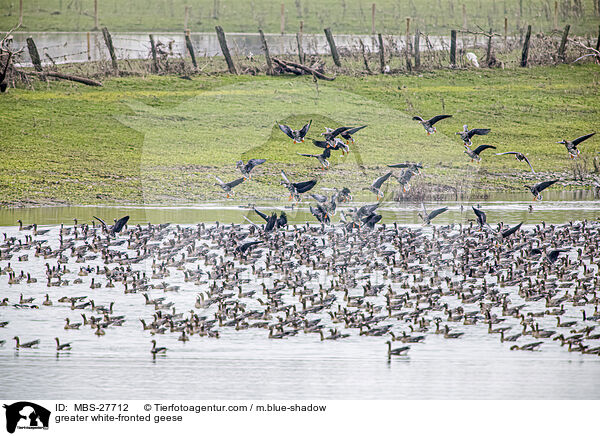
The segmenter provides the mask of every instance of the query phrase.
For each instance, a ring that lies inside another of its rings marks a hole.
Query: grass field
[[[0,151],[0,203],[7,205],[40,204],[189,203],[226,197],[214,183],[214,174],[228,182],[240,176],[234,165],[237,160],[264,156],[269,161],[257,169],[255,177],[236,188],[237,200],[283,199],[287,193],[279,184],[281,168],[295,181],[319,177],[319,188],[349,186],[355,193],[386,172],[385,164],[407,161],[422,161],[426,168],[423,176],[415,179],[411,196],[457,190],[464,194],[489,190],[523,190],[523,182],[560,176],[562,186],[572,184],[575,164],[593,171],[593,161],[600,150],[600,137],[594,137],[581,145],[582,155],[575,163],[557,141],[600,130],[600,68],[591,64],[498,71],[442,71],[414,76],[338,77],[335,81],[314,83],[308,78],[232,76],[228,75],[198,76],[191,80],[155,76],[106,79],[103,89],[65,83],[36,83],[34,90],[12,89],[0,97]],[[274,126],[275,120],[298,127],[312,118],[313,122],[309,136],[316,139],[324,127],[367,124],[346,158],[334,153],[331,170],[321,171],[316,159],[300,157],[296,152],[321,152],[309,142],[295,145]],[[538,174],[532,175],[526,166],[512,158],[485,151],[481,164],[471,163],[455,133],[464,125],[492,128],[492,133],[474,143],[497,145],[497,151],[521,151],[527,153]],[[439,123],[437,135],[429,136],[411,117],[417,113],[427,117],[443,112],[454,116]],[[396,180],[388,181],[390,193],[400,190]]]
[[[193,32],[213,31],[216,24],[222,25],[227,32],[256,32],[259,27],[266,32],[279,33],[281,29],[281,3],[285,5],[285,32],[296,33],[302,20],[305,32],[321,33],[325,27],[331,27],[336,33],[365,34],[371,33],[371,6],[376,3],[375,27],[378,32],[402,35],[405,31],[405,17],[412,17],[413,27],[430,34],[447,34],[450,29],[463,27],[463,4],[466,11],[468,27],[474,28],[478,25],[501,32],[504,27],[504,17],[508,18],[509,34],[519,33],[527,24],[532,24],[534,32],[548,32],[554,28],[554,2],[550,0],[380,0],[376,1],[344,0],[161,0],[99,0],[99,26],[108,26],[111,31],[182,31],[184,27],[185,5],[190,6],[188,26]],[[94,26],[94,0],[24,0],[23,31],[90,31]],[[582,12],[568,6],[574,2],[562,0],[559,3],[557,23],[561,29],[565,24],[572,24],[572,33],[597,35],[599,19],[594,7],[594,0],[582,0]],[[0,0],[0,29],[9,29],[18,22],[19,2],[15,0]]]

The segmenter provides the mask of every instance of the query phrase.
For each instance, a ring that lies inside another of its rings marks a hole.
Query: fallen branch
[[[299,70],[323,80],[329,81],[333,81],[336,77],[329,77],[311,68],[304,65],[289,61],[283,61],[276,58],[272,58],[272,60],[285,69],[293,70]]]
[[[42,77],[42,78],[47,77],[54,77],[60,79],[72,81],[84,84],[90,86],[96,86],[100,87],[104,85],[100,82],[90,79],[78,76],[71,75],[58,72],[36,72],[32,71],[25,74],[36,75]]]
[[[587,54],[576,59],[573,63],[578,61],[583,58],[590,56],[594,56],[597,58],[596,62],[600,62],[600,51],[592,47],[587,46],[579,41],[575,39],[571,38],[568,38],[568,41],[575,44],[584,49],[587,50],[591,51],[592,53]]]

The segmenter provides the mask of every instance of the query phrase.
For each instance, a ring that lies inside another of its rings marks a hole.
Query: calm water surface
[[[540,352],[509,351],[509,345],[500,343],[498,336],[487,334],[487,325],[467,326],[457,325],[454,331],[466,331],[460,340],[449,340],[431,333],[423,344],[412,344],[409,356],[387,360],[385,338],[358,336],[355,330],[349,339],[321,342],[318,335],[303,334],[283,340],[269,340],[264,329],[237,330],[220,327],[221,339],[193,337],[189,343],[177,342],[177,333],[156,336],[159,345],[168,347],[168,355],[154,359],[149,352],[153,336],[141,329],[139,318],[151,319],[155,308],[143,304],[142,294],[124,294],[121,286],[91,290],[89,286],[65,287],[46,287],[44,262],[56,263],[56,259],[34,258],[31,250],[28,262],[11,259],[11,266],[18,272],[23,269],[37,277],[40,283],[8,285],[6,276],[0,276],[0,298],[8,297],[14,303],[22,293],[40,303],[47,292],[55,305],[34,310],[0,306],[0,321],[11,321],[7,327],[0,329],[0,340],[7,340],[0,348],[0,384],[4,398],[67,399],[135,399],[158,398],[199,399],[528,399],[562,398],[567,399],[600,399],[600,357],[568,352],[555,341],[545,341]],[[74,216],[89,222],[91,215],[99,214],[108,220],[128,213],[134,222],[165,222],[193,223],[218,219],[225,222],[240,222],[246,211],[236,205],[225,208],[221,204],[190,208],[110,208],[90,207],[7,209],[0,211],[0,231],[10,236],[23,237],[14,224],[18,217],[29,223],[51,224],[51,232],[45,236],[53,246],[57,246],[59,222],[71,225]],[[491,223],[502,221],[510,223],[525,221],[531,226],[543,219],[552,222],[597,218],[600,214],[600,203],[573,199],[544,201],[529,214],[526,199],[508,202],[492,200],[481,203]],[[115,303],[115,315],[126,315],[127,322],[122,327],[106,329],[106,335],[97,338],[87,325],[80,330],[63,330],[64,319],[69,316],[72,322],[82,322],[78,311],[71,311],[67,304],[55,302],[63,295],[87,295],[98,304]],[[209,285],[197,286],[183,280],[183,272],[173,269],[167,283],[182,286],[178,292],[151,291],[151,297],[166,296],[180,312],[193,308],[197,294]],[[386,220],[416,224],[417,205],[390,205],[385,208]],[[440,216],[439,223],[466,221],[472,217],[456,203],[448,203],[451,212]],[[25,341],[40,338],[40,349],[15,351],[13,338],[17,334]],[[73,345],[72,351],[56,355],[54,336]],[[562,320],[581,320],[580,308],[569,306]],[[541,318],[541,328],[556,328],[555,317]],[[512,325],[514,334],[521,330],[517,320],[509,317],[504,325]],[[80,265],[71,258],[67,266],[75,277]],[[546,310],[542,301],[530,304],[533,311]],[[368,280],[376,285],[384,279],[374,273]],[[313,284],[328,283],[326,277],[318,277]],[[261,307],[253,300],[249,300],[249,310]],[[516,305],[520,300],[514,289],[511,298]],[[150,262],[136,267],[152,271]],[[87,262],[92,265],[102,265],[100,258]],[[244,289],[260,288],[256,281]],[[301,213],[296,220],[303,222],[307,217]],[[7,260],[1,260],[0,269],[7,265]],[[257,223],[260,218],[247,214]]]

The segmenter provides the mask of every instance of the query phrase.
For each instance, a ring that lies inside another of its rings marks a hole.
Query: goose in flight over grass
[[[467,125],[462,126],[464,127],[462,132],[456,132],[456,134],[460,136],[463,141],[465,145],[471,146],[472,144],[471,138],[475,135],[486,135],[490,133],[491,129],[473,129],[469,130]]]
[[[328,169],[330,165],[329,161],[326,159],[330,158],[331,154],[331,149],[329,148],[325,148],[321,154],[309,154],[297,153],[298,155],[306,157],[312,157],[317,159],[322,166],[322,170]]]
[[[491,145],[481,145],[476,148],[477,149],[471,150],[468,145],[464,144],[465,149],[464,152],[465,153],[470,157],[472,161],[480,162],[481,160],[480,153],[488,149],[496,149],[496,147]]]
[[[294,183],[290,182],[287,176],[282,169],[281,174],[283,180],[281,182],[290,192],[290,201],[293,197],[296,201],[300,201],[300,194],[307,192],[313,188],[317,184],[317,180],[311,180],[303,182]]]
[[[307,134],[313,120],[310,120],[308,124],[304,125],[300,130],[293,130],[288,126],[277,123],[281,131],[287,135],[288,137],[292,139],[294,144],[303,142]]]
[[[407,192],[410,190],[411,184],[410,186],[410,181],[412,178],[412,176],[418,174],[418,172],[411,168],[407,168],[399,175],[397,175],[393,174],[393,175],[401,186],[402,186],[403,190],[403,192]]]
[[[266,159],[250,159],[245,165],[242,160],[238,161],[236,164],[237,167],[245,178],[251,178],[251,172],[256,166],[261,165],[266,162]]]
[[[377,201],[381,200],[384,196],[384,192],[381,190],[381,186],[387,181],[392,174],[392,172],[389,172],[384,175],[378,178],[373,182],[371,186],[364,188],[363,189],[363,190],[367,190],[373,193],[377,196]]]
[[[215,183],[215,186],[220,186],[226,193],[228,199],[230,196],[230,194],[235,194],[233,190],[233,188],[244,182],[245,178],[246,177],[242,177],[230,182],[226,183],[222,181],[219,177],[215,176],[214,176],[218,183]]]
[[[436,133],[436,129],[434,126],[434,124],[441,120],[452,117],[452,115],[437,115],[428,120],[425,120],[419,116],[414,116],[412,119],[416,121],[419,121],[421,125],[426,129],[427,135],[430,135]]]
[[[525,161],[528,164],[531,169],[532,173],[536,173],[535,172],[530,162],[526,156],[526,155],[520,152],[518,152],[510,151],[512,152],[494,153],[497,155],[514,155],[517,160],[521,162]]]
[[[564,145],[569,153],[570,158],[573,159],[578,157],[580,153],[579,149],[577,147],[580,143],[586,140],[595,135],[595,132],[577,138],[571,141],[567,140],[558,141],[557,143]]]
[[[335,150],[341,149],[344,154],[349,152],[349,146],[337,136],[346,131],[350,129],[349,127],[340,127],[333,130],[326,127],[326,131],[320,135],[324,136],[325,141],[321,141],[313,140],[313,143],[317,146],[323,148],[331,148]]]
[[[368,126],[364,125],[359,127],[349,128],[348,129],[341,132],[340,136],[346,140],[346,144],[350,144],[350,142],[354,143],[355,142],[353,137],[352,136],[352,135]]]
[[[387,165],[388,167],[393,168],[398,168],[409,169],[413,171],[415,173],[421,174],[421,169],[423,169],[423,167],[422,163],[404,162],[405,163],[391,164]]]

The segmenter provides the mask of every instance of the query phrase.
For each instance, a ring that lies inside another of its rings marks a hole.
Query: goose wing
[[[215,176],[214,176],[217,181],[220,185],[225,185],[225,184],[219,177]]]
[[[106,223],[101,219],[95,216],[92,217],[97,220],[101,223],[102,227],[106,229],[107,227]]]
[[[261,212],[255,208],[253,208],[254,212],[256,213],[262,218],[266,221],[268,220],[268,216],[265,213]]]
[[[268,219],[264,230],[265,232],[269,232],[274,229],[275,226],[277,221],[277,217],[276,213],[272,213],[270,217]]]
[[[309,181],[301,182],[293,184],[296,189],[297,193],[304,193],[310,190],[317,184],[317,180],[311,180]]]
[[[513,234],[519,230],[523,223],[522,221],[521,223],[502,232],[501,235],[504,239],[505,238]]]
[[[574,146],[575,146],[589,138],[595,135],[595,131],[594,133],[588,134],[577,138],[571,141]]]
[[[482,225],[486,223],[486,214],[482,211],[472,206],[472,208],[474,212],[477,217],[478,221],[479,224]]]
[[[282,178],[285,184],[289,186],[291,183],[288,178],[284,171],[282,169],[281,174]]]
[[[557,180],[551,180],[553,181],[548,181],[542,182],[534,186],[536,187],[533,188],[539,192],[540,192],[559,181]]]
[[[343,132],[344,135],[351,135],[367,127],[367,125],[363,125],[363,126],[352,128],[350,128]]]
[[[392,173],[393,172],[389,172],[384,175],[380,177],[373,182],[372,187],[377,188],[375,189],[380,189],[383,183],[388,180]]]
[[[561,253],[567,252],[569,250],[565,249],[554,249],[556,250],[551,250],[551,251],[547,253],[547,257],[550,262],[553,263],[557,260]]]
[[[341,133],[344,132],[350,128],[348,127],[340,127],[330,132],[325,135],[327,139],[333,139]]]
[[[378,208],[380,204],[376,203],[377,204],[365,205],[358,209],[357,214],[360,220],[363,216],[367,216],[373,214],[374,211]]]
[[[530,167],[531,170],[534,174],[535,172],[533,168],[532,165],[528,159],[524,154],[523,156],[523,160],[525,160]]]
[[[312,120],[310,120],[309,123],[303,126],[299,133],[301,138],[304,138],[308,132],[312,122]]]
[[[320,203],[324,203],[327,202],[328,197],[320,194],[311,194],[311,197],[315,199],[316,201]]]
[[[478,155],[482,152],[487,149],[496,149],[496,147],[491,145],[480,145],[472,152]]]
[[[475,135],[488,135],[486,134],[490,133],[491,129],[472,129],[467,132],[467,135],[469,139],[473,137]]]
[[[327,141],[314,140],[314,138],[312,141],[315,146],[322,148],[328,148],[329,145]]]
[[[432,211],[428,216],[429,220],[431,220],[441,214],[447,211],[448,209],[448,207],[444,207]]]
[[[282,132],[292,139],[294,139],[294,136],[292,130],[289,126],[280,124],[278,124],[279,127]]]
[[[252,221],[247,217],[245,215],[243,218],[250,223],[253,227],[258,228],[258,226]]]
[[[253,241],[251,242],[247,242],[242,244],[237,247],[236,246],[236,251],[243,253],[245,253],[249,248],[262,242],[263,241]]]
[[[113,232],[115,233],[119,233],[124,227],[127,223],[130,217],[129,216],[125,216],[125,217],[120,218],[114,225],[112,229]]]
[[[266,159],[250,159],[246,165],[245,166],[245,170],[248,172],[250,172],[253,168],[266,162]]]
[[[298,155],[306,157],[313,157],[315,158],[320,156],[321,155],[309,154],[297,153]]]
[[[246,179],[243,177],[240,178],[226,184],[228,186],[231,188],[233,188],[242,183]]]
[[[451,115],[438,115],[433,117],[427,121],[431,126],[443,119],[449,118],[453,116]]]

